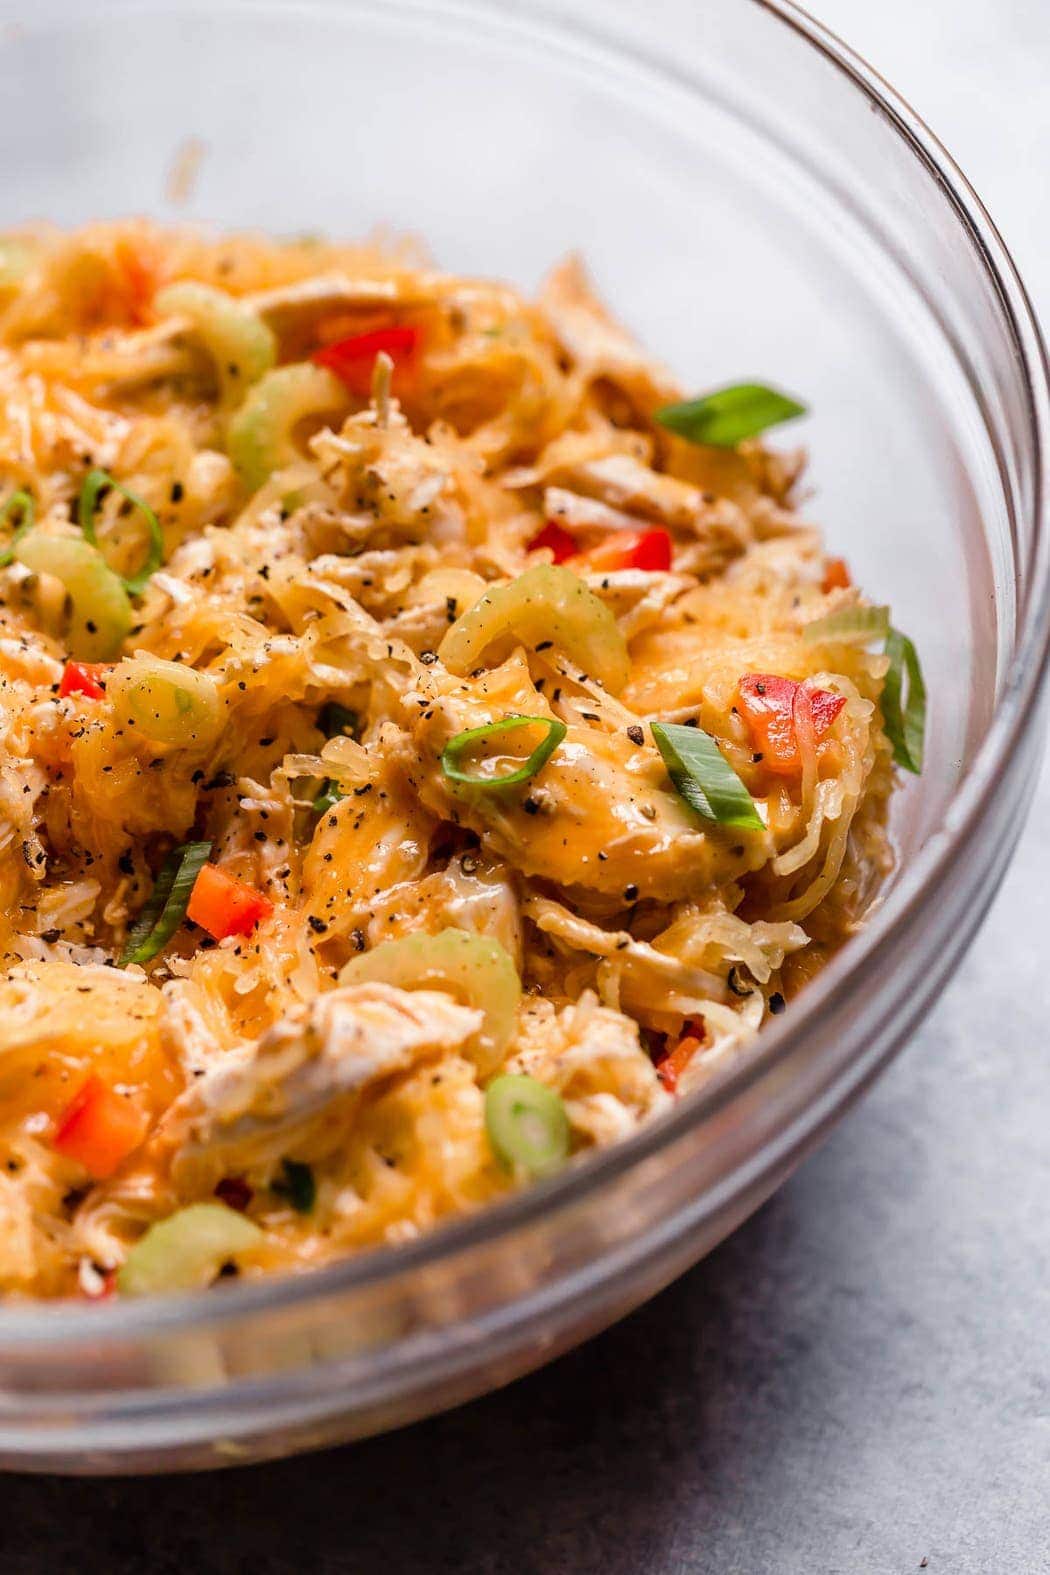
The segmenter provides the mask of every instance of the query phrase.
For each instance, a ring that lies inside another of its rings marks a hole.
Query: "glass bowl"
[[[695,387],[756,375],[800,392],[811,405],[812,513],[921,650],[932,699],[927,768],[894,802],[900,870],[872,920],[721,1084],[681,1101],[672,1114],[546,1183],[407,1245],[371,1252],[317,1273],[150,1303],[0,1308],[0,1465],[79,1472],[199,1467],[270,1456],[392,1427],[510,1380],[612,1322],[708,1251],[766,1197],[889,1060],[955,968],[1001,877],[1022,821],[1041,744],[1038,701],[1048,653],[1048,550],[1043,478],[1048,416],[1045,356],[1026,296],[994,227],[951,160],[906,106],[837,41],[783,0],[653,0],[645,7],[470,3],[459,0],[207,0],[207,5],[0,3],[2,225],[40,216],[68,223],[135,212],[235,226],[359,235],[379,224],[424,235],[440,264],[531,284],[566,249],[582,248],[612,306]],[[192,194],[169,177],[200,159]]]

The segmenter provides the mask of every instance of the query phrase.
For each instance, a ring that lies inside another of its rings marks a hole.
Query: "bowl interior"
[[[954,358],[908,249],[915,236],[887,234],[886,211],[873,217],[841,122],[837,154],[814,126],[813,103],[744,93],[749,54],[766,42],[715,7],[670,7],[706,97],[638,54],[630,62],[497,8],[348,4],[95,8],[51,7],[6,32],[0,56],[9,108],[0,131],[5,180],[1,223],[40,217],[67,223],[137,212],[216,225],[358,236],[377,229],[421,236],[439,265],[533,285],[566,250],[582,250],[613,309],[695,390],[754,376],[794,390],[813,416],[780,441],[805,441],[812,451],[810,511],[874,597],[892,602],[896,622],[919,644],[932,700],[927,773],[894,804],[898,838],[906,857],[934,828],[990,717],[1013,612],[1010,525],[996,458],[965,371]],[[200,158],[188,196],[177,200],[172,176],[180,158]],[[898,202],[907,207],[908,157],[887,132],[885,153],[900,160]],[[837,108],[830,67],[816,103],[824,117]],[[35,114],[39,84],[48,80],[49,115]],[[829,165],[844,189],[828,192]]]
[[[782,384],[809,403],[811,418],[775,441],[811,447],[809,514],[920,649],[931,701],[925,773],[896,796],[893,814],[904,874],[944,825],[997,709],[1030,591],[1037,475],[1011,303],[985,261],[986,237],[875,88],[846,74],[825,42],[804,37],[781,1],[657,0],[645,8],[477,4],[451,0],[216,1],[173,5],[0,0],[2,226],[39,218],[66,224],[135,213],[212,225],[357,237],[378,228],[421,236],[440,267],[506,277],[530,289],[566,250],[581,250],[611,306],[695,391],[750,377]],[[643,1163],[589,1200],[584,1176],[559,1214],[522,1199],[496,1269],[482,1257],[485,1227],[469,1222],[457,1239],[463,1261],[436,1248],[421,1273],[352,1285],[330,1270],[309,1294],[279,1286],[273,1320],[252,1286],[192,1307],[106,1309],[88,1326],[56,1311],[0,1327],[0,1459],[96,1470],[123,1464],[214,1463],[211,1441],[242,1436],[270,1452],[401,1421],[509,1377],[610,1320],[719,1238],[783,1176],[791,1159],[761,1160],[761,1148],[795,1119],[807,1130],[779,1150],[791,1156],[868,1073],[854,1052],[866,1034],[869,1069],[892,1049],[891,987],[869,975],[866,989],[810,1044],[812,1086],[781,1060],[751,1097],[694,1122],[681,1109],[665,1153],[650,1135]],[[857,1065],[841,1088],[821,1079],[830,1057]],[[181,194],[172,173],[200,158],[196,180]],[[557,1303],[544,1296],[573,1273],[583,1285]],[[631,1255],[642,1240],[654,1244],[644,1275]],[[184,1311],[217,1332],[182,1334]],[[256,1387],[212,1405],[212,1394],[243,1383]],[[677,1223],[695,1203],[691,1237]],[[770,1043],[788,1044],[782,1020]],[[245,1335],[235,1308],[255,1320]]]

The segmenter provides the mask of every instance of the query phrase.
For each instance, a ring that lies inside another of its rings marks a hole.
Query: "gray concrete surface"
[[[886,1078],[774,1200],[717,1252],[645,1310],[547,1371],[445,1418],[359,1447],[222,1477],[120,1483],[6,1479],[0,1487],[1,1575],[90,1571],[159,1575],[459,1572],[468,1575],[907,1575],[1033,1575],[1050,1570],[1050,1280],[1047,1209],[1050,1192],[1050,772],[1044,771],[1036,808],[1013,869],[975,948],[928,1024]],[[912,97],[970,173],[1014,247],[1044,310],[1050,309],[1050,97],[1050,4],[1045,0],[823,0],[820,12]]]

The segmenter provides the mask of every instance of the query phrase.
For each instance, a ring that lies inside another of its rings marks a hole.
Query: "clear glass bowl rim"
[[[477,1212],[437,1226],[414,1242],[373,1249],[307,1273],[254,1280],[206,1292],[89,1307],[66,1303],[0,1307],[0,1357],[9,1358],[86,1339],[106,1346],[176,1328],[215,1327],[263,1310],[274,1312],[391,1280],[525,1226],[541,1215],[568,1207],[704,1123],[787,1059],[799,1041],[819,1028],[841,989],[873,970],[898,933],[935,903],[948,870],[978,837],[1013,751],[1036,723],[1050,665],[1050,522],[1046,490],[1046,462],[1050,447],[1050,367],[1039,324],[1016,265],[984,205],[950,154],[906,101],[881,76],[834,33],[789,0],[748,0],[798,35],[849,80],[882,113],[901,141],[942,187],[998,295],[1024,376],[1032,470],[1032,529],[1013,651],[1004,674],[1002,696],[967,776],[954,795],[939,830],[914,857],[870,922],[807,988],[792,1014],[765,1025],[755,1052],[713,1089],[696,1091],[668,1115],[557,1176]],[[586,39],[586,30],[574,20],[571,31]],[[225,0],[225,9],[239,10],[236,0]],[[546,14],[565,32],[565,20]]]

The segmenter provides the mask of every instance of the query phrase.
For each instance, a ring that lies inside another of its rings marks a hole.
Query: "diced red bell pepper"
[[[848,566],[843,558],[839,557],[826,559],[825,570],[822,585],[822,591],[826,594],[835,589],[847,589],[853,584]]]
[[[273,911],[273,905],[267,897],[248,884],[235,878],[217,866],[206,863],[201,869],[194,884],[187,907],[187,917],[202,927],[215,939],[223,939],[232,935],[247,935]]]
[[[147,324],[151,318],[151,303],[161,281],[160,258],[146,242],[125,237],[116,244],[115,255],[128,314],[134,323]]]
[[[406,325],[392,325],[337,340],[313,352],[312,361],[334,372],[350,393],[364,400],[370,396],[374,365],[377,356],[384,351],[395,364],[395,388],[399,373],[403,382],[405,374],[411,370],[420,339],[419,328]]]
[[[685,1021],[682,1035],[665,1053],[657,1063],[656,1068],[658,1078],[666,1091],[672,1094],[677,1094],[679,1079],[698,1050],[702,1047],[706,1033],[703,1018],[692,1018]]]
[[[58,690],[59,697],[64,698],[74,694],[79,694],[92,699],[100,699],[104,697],[105,691],[103,679],[111,670],[112,664],[102,663],[83,663],[71,661],[66,664]]]
[[[528,542],[526,551],[531,552],[545,548],[551,551],[555,563],[560,564],[577,554],[577,543],[569,533],[555,521],[549,520],[538,533]]]
[[[229,1207],[239,1212],[245,1212],[250,1204],[254,1195],[252,1187],[243,1176],[233,1175],[220,1179],[214,1189],[214,1195]]]
[[[668,531],[659,528],[636,532],[619,532],[610,536],[598,546],[576,555],[571,566],[594,572],[636,569],[651,571],[669,571],[672,560],[672,542]]]
[[[148,1115],[131,1100],[117,1093],[102,1078],[92,1074],[60,1116],[52,1143],[57,1151],[81,1164],[95,1179],[103,1179],[111,1175],[128,1155],[141,1144],[148,1127]]]
[[[799,685],[796,681],[776,675],[752,674],[741,678],[738,687],[739,704],[765,768],[777,775],[798,775],[802,766],[796,719],[797,694],[804,687],[811,711],[814,743],[821,742],[845,704],[845,698],[829,691]]]

